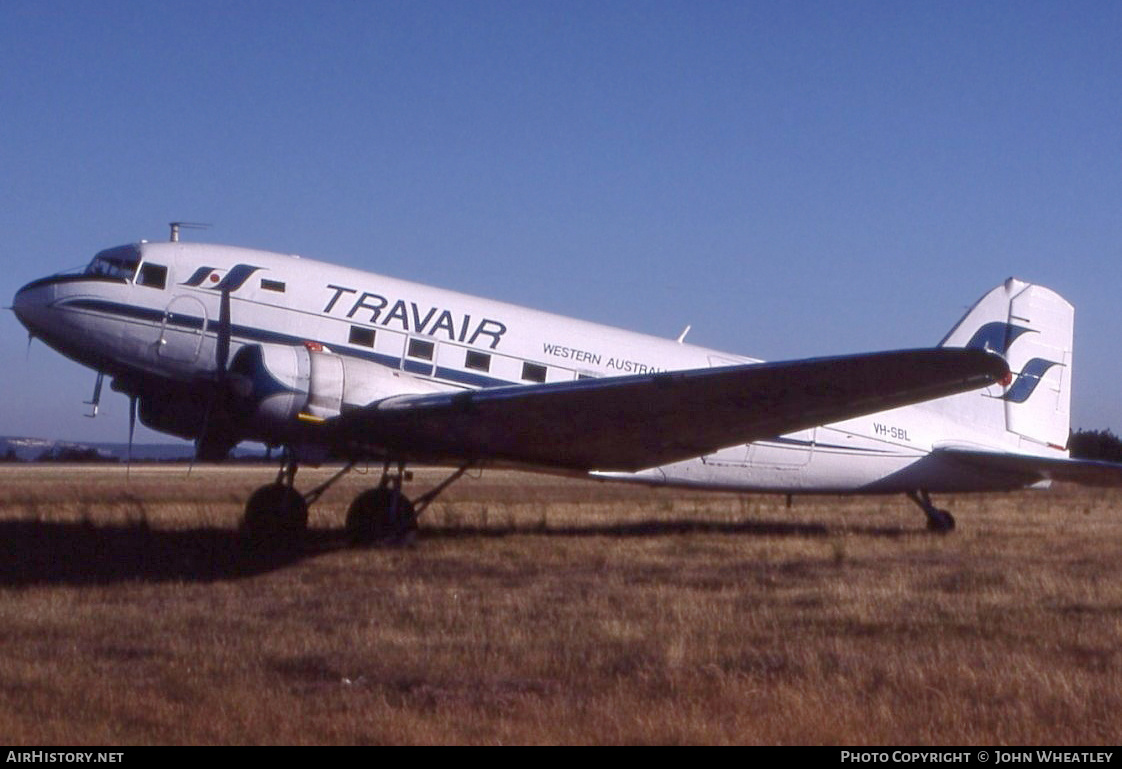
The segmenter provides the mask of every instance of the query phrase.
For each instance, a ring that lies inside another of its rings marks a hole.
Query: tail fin
[[[1004,355],[1013,374],[1003,388],[992,387],[983,394],[985,405],[976,401],[971,411],[985,412],[963,415],[979,421],[988,428],[1002,428],[1009,433],[1008,438],[1022,444],[1026,441],[1059,449],[1066,447],[1070,424],[1070,398],[1074,307],[1051,289],[1010,278],[980,299],[941,342],[939,346],[989,349]]]

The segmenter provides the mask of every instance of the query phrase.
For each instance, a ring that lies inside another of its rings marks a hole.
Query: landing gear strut
[[[906,493],[908,498],[918,505],[927,517],[927,528],[931,531],[941,533],[947,533],[955,529],[955,519],[949,511],[937,508],[933,504],[927,491],[922,489]]]

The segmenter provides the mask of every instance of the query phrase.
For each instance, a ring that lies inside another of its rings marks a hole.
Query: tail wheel
[[[935,507],[927,490],[921,489],[916,491],[907,492],[907,496],[923,511],[926,517],[928,530],[937,533],[949,533],[955,529],[955,520],[952,514],[947,510]]]
[[[417,530],[417,518],[413,505],[407,497],[386,487],[380,487],[361,493],[352,503],[348,510],[345,526],[353,542],[361,544],[402,542]]]
[[[290,545],[300,541],[307,528],[308,508],[303,496],[290,486],[279,482],[258,488],[247,502],[240,530],[241,537],[248,543],[256,546],[279,545]]]
[[[955,520],[952,514],[948,511],[944,509],[937,509],[927,518],[927,527],[929,531],[940,533],[948,533],[954,530],[955,526]]]

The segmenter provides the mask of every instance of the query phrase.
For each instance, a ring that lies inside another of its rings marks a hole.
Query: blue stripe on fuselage
[[[402,358],[380,353],[350,348],[340,348],[335,344],[239,324],[231,324],[231,337],[239,341],[285,345],[301,345],[309,341],[321,343],[337,354],[371,361],[392,369],[401,369]],[[129,319],[161,323],[165,321],[164,311],[104,300],[83,298],[64,302],[64,306],[93,311]],[[476,387],[498,386],[518,384],[517,382],[488,377],[447,367],[436,367],[436,378]],[[202,318],[180,313],[170,313],[166,318],[168,325],[195,331],[201,327]],[[217,320],[207,320],[207,331],[217,334],[219,324]]]

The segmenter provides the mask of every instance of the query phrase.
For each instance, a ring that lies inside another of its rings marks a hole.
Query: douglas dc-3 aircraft
[[[81,273],[43,277],[18,290],[12,308],[29,332],[64,355],[98,372],[95,403],[105,374],[130,400],[130,443],[135,417],[156,430],[195,440],[199,459],[218,460],[242,439],[285,448],[278,479],[250,496],[242,526],[249,537],[292,538],[305,531],[308,507],[328,484],[301,495],[293,486],[297,465],[329,458],[383,463],[381,482],[353,500],[345,525],[356,541],[396,540],[414,531],[417,513],[469,467],[502,466],[666,485],[785,493],[903,493],[924,510],[930,529],[949,531],[955,519],[930,501],[933,492],[1008,490],[1058,479],[1115,484],[1122,466],[1069,459],[1067,450],[1074,308],[1050,289],[1010,279],[983,296],[936,348],[766,363],[668,339],[656,338],[291,256],[237,247],[179,242],[174,224],[171,242],[141,242],[100,251]],[[407,463],[443,464],[460,468],[434,490],[412,502],[401,491]]]

